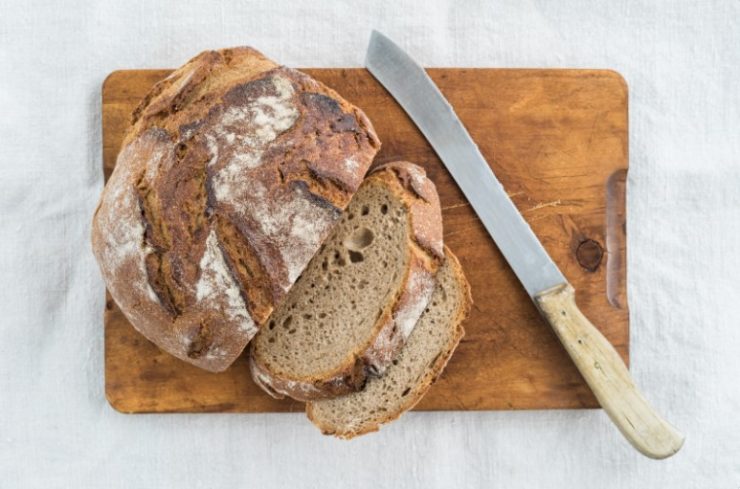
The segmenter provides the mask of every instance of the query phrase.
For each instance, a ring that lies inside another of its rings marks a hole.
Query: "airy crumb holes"
[[[364,227],[356,229],[345,238],[342,245],[349,250],[358,252],[368,247],[373,243],[375,236],[372,230]]]

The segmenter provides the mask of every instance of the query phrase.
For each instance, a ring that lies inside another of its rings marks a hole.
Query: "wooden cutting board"
[[[626,293],[625,228],[625,181],[628,164],[628,95],[625,81],[614,71],[594,70],[430,69],[429,73],[456,110],[506,190],[576,291],[579,305],[627,361],[629,331]],[[364,69],[305,69],[307,73],[329,85],[368,114],[383,144],[377,162],[403,159],[422,164],[438,187],[443,208],[445,241],[459,257],[471,284],[475,304],[465,327],[467,333],[445,372],[417,407],[422,410],[468,410],[574,408],[597,407],[597,402],[547,324],[542,319],[462,194],[419,131],[392,98]],[[114,408],[123,412],[270,412],[303,410],[301,402],[273,400],[250,381],[245,354],[225,373],[207,373],[165,354],[133,329],[108,295],[105,314],[105,377],[107,398]],[[133,108],[155,82],[167,75],[169,70],[114,71],[103,85],[103,136],[105,177],[110,174]]]

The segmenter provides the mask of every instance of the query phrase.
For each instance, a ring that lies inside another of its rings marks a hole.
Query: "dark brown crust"
[[[458,285],[462,290],[462,295],[465,299],[461,301],[458,310],[452,323],[455,329],[455,333],[431,366],[413,389],[406,395],[405,400],[399,409],[376,420],[371,424],[366,424],[359,430],[340,431],[335,427],[324,424],[313,414],[313,406],[310,402],[306,404],[306,412],[308,419],[319,428],[323,434],[336,436],[340,438],[347,439],[379,430],[381,425],[388,423],[397,419],[403,414],[414,407],[423,397],[434,382],[438,379],[464,335],[463,323],[468,317],[472,304],[472,297],[469,283],[456,256],[445,246],[446,261],[454,267]]]
[[[385,304],[368,342],[357,346],[353,351],[347,353],[347,360],[339,367],[322,375],[308,378],[292,378],[273,371],[261,357],[255,346],[251,347],[250,368],[254,381],[273,397],[280,398],[286,395],[297,400],[304,401],[335,397],[362,389],[369,375],[381,375],[402,347],[428,301],[434,288],[434,276],[444,257],[442,242],[442,220],[439,199],[433,182],[427,178],[423,169],[412,163],[399,161],[383,165],[373,170],[367,179],[368,185],[379,181],[393,190],[407,207],[410,218],[410,235],[408,267],[404,272],[403,285],[390,303]],[[404,326],[400,324],[402,318],[411,319],[411,324]]]
[[[276,64],[249,47],[203,52],[153,87],[134,113],[114,171],[102,195],[93,222],[93,247],[109,291],[134,326],[154,343],[175,356],[207,370],[222,371],[236,359],[258,327],[264,323],[329,232],[361,182],[380,145],[368,117],[330,89],[302,73]],[[215,257],[214,287],[207,288],[200,282],[205,273],[201,266],[212,234],[211,258]],[[233,280],[238,294],[220,289]]]

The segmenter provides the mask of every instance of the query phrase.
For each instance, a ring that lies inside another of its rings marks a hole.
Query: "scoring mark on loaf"
[[[243,205],[239,209],[242,214],[256,224],[272,245],[277,247],[287,272],[287,277],[278,284],[284,291],[288,290],[306,266],[321,243],[322,233],[335,218],[338,211],[332,207],[324,205],[312,196],[306,187],[297,182],[285,189],[279,189],[270,194],[262,183],[256,180],[243,181],[244,199]],[[261,242],[254,244],[259,251]]]
[[[145,228],[140,217],[142,213],[139,202],[135,195],[135,190],[131,186],[123,199],[119,201],[123,207],[128,207],[133,209],[117,211],[119,218],[106,237],[106,253],[106,262],[111,269],[110,273],[123,266],[123,262],[130,261],[135,263],[136,276],[132,284],[145,294],[147,298],[157,305],[160,301],[158,297],[148,281],[145,262],[146,256],[154,251],[151,247],[145,244]]]
[[[98,222],[104,242],[102,249],[101,269],[107,277],[112,277],[129,263],[134,265],[130,270],[133,275],[126,285],[134,287],[153,303],[160,304],[159,298],[149,283],[146,270],[146,256],[154,251],[145,241],[145,227],[142,221],[142,211],[136,190],[132,182],[135,181],[133,169],[126,162],[140,160],[140,149],[150,151],[151,158],[147,160],[147,165],[144,171],[145,177],[155,174],[166,154],[164,150],[156,144],[156,136],[148,135],[141,138],[140,144],[129,145],[123,150],[119,158],[120,163],[115,168],[107,189],[103,194],[102,211],[98,215]],[[117,288],[124,282],[113,280],[107,280],[107,285],[114,297],[119,298],[123,296]]]
[[[199,264],[201,271],[200,277],[196,285],[196,300],[219,304],[228,319],[238,323],[241,330],[250,338],[258,331],[255,324],[247,310],[246,305],[239,288],[231,274],[219,245],[218,238],[214,230],[211,230],[206,241],[205,249]]]
[[[281,290],[287,291],[301,273],[320,244],[323,232],[336,217],[336,209],[321,204],[305,187],[296,182],[284,186],[268,188],[264,182],[263,156],[280,134],[292,128],[301,114],[295,103],[295,90],[289,78],[277,74],[251,83],[250,89],[230,97],[230,105],[216,119],[204,136],[210,156],[207,166],[211,175],[210,184],[216,203],[225,207],[241,219],[256,224],[272,247],[278,249],[287,273],[284,277],[275,277]],[[258,239],[254,244],[259,256],[269,256],[269,250]]]

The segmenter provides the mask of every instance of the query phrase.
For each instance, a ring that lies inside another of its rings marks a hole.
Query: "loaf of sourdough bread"
[[[429,301],[435,285],[434,276],[444,256],[442,241],[442,220],[439,199],[434,185],[419,166],[406,162],[395,162],[378,167],[365,180],[327,240],[287,296],[252,342],[250,350],[250,367],[254,381],[275,397],[289,396],[299,400],[310,400],[336,396],[361,389],[369,375],[380,376],[400,350]]]
[[[369,379],[363,390],[336,398],[316,401],[307,404],[307,416],[325,434],[331,434],[341,438],[348,438],[378,430],[381,425],[396,419],[416,404],[440,375],[464,333],[462,323],[468,315],[472,302],[469,285],[456,257],[446,248],[446,260],[436,276],[436,286],[430,302],[399,355],[388,368],[383,377]]]
[[[114,170],[105,188],[93,220],[93,249],[110,294],[136,329],[168,353],[207,370],[222,371],[233,362],[279,304],[328,235],[359,186],[380,145],[367,116],[330,89],[302,73],[276,64],[249,47],[203,52],[154,87],[134,113]]]

